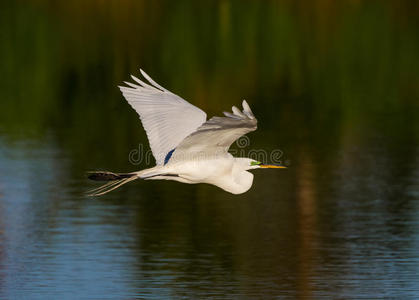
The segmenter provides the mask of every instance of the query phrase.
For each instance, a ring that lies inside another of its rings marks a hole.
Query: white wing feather
[[[162,165],[168,152],[175,148],[181,141],[192,133],[202,124],[206,121],[206,113],[197,107],[193,105],[154,82],[145,72],[141,70],[141,74],[147,79],[150,85],[133,76],[132,77],[139,85],[127,82],[125,82],[129,87],[120,86],[119,88],[128,102],[139,115],[148,137],[151,149],[157,165]]]
[[[171,161],[178,161],[195,159],[195,157],[201,157],[204,155],[209,157],[219,155],[225,155],[232,143],[240,137],[248,133],[257,129],[257,120],[254,116],[247,102],[244,99],[243,104],[243,111],[240,111],[236,106],[232,108],[233,113],[224,112],[225,117],[214,117],[203,124],[195,131],[183,140],[177,147],[172,156]]]

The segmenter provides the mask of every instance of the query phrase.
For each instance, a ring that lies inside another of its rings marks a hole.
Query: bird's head
[[[265,169],[269,168],[276,169],[283,169],[287,167],[285,166],[284,166],[276,164],[265,164],[259,161],[258,161],[251,159],[244,159],[246,160],[242,162],[246,164],[246,170],[256,169],[261,168],[265,168]]]

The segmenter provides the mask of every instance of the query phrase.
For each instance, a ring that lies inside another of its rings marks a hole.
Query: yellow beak
[[[287,168],[287,167],[279,165],[265,164],[260,164],[260,168]]]

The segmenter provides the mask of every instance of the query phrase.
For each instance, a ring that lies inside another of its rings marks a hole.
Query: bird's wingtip
[[[131,74],[130,73],[130,77],[134,80],[138,82],[139,81],[140,81],[137,77]]]
[[[251,109],[250,108],[250,107],[245,99],[243,99],[242,104],[243,108],[243,112],[251,119],[254,119],[255,118]]]
[[[117,87],[120,89],[121,93],[122,92],[130,90],[134,89],[133,88],[129,87],[133,85],[132,83],[131,85],[126,82],[123,82],[129,86],[118,85]]]
[[[165,92],[169,92],[169,91],[154,81],[144,70],[140,69],[140,71],[144,78],[155,88],[159,89],[161,91]]]

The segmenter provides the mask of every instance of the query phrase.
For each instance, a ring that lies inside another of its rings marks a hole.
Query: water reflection
[[[0,101],[0,298],[11,299],[21,298],[100,299],[204,297],[269,298],[418,298],[419,249],[419,140],[417,100],[418,35],[416,6],[403,1],[356,1],[295,3],[288,1],[253,2],[243,7],[239,1],[220,1],[192,4],[187,1],[126,1],[122,4],[102,1],[52,3],[26,0],[20,3],[9,2],[0,4],[0,31],[4,39],[0,46],[2,82]],[[255,170],[255,185],[245,195],[235,196],[208,185],[186,185],[174,182],[140,182],[126,186],[102,198],[85,198],[82,193],[92,187],[84,178],[84,171],[98,168],[126,171],[147,167],[130,165],[128,153],[147,140],[136,115],[123,100],[116,87],[140,66],[167,87],[212,114],[217,114],[246,97],[260,121],[258,131],[250,135],[250,149],[282,150],[291,167],[285,172]]]
[[[262,295],[317,298],[323,295],[347,298],[385,296],[416,297],[418,291],[415,279],[419,266],[416,251],[418,244],[417,192],[418,160],[397,166],[411,170],[395,182],[387,179],[389,162],[380,148],[342,151],[338,159],[315,159],[309,148],[301,148],[298,163],[289,173],[257,173],[254,189],[243,197],[235,197],[210,186],[184,186],[178,183],[142,183],[130,186],[103,199],[81,197],[85,182],[83,178],[65,177],[71,164],[69,155],[49,141],[20,143],[2,141],[0,158],[1,206],[1,291],[4,298],[22,298],[28,296],[72,298],[76,292],[79,298],[104,297],[194,297],[231,295],[253,297]],[[318,170],[327,169],[327,165],[333,165],[329,174],[317,176]],[[363,168],[351,166],[356,157]],[[371,156],[381,156],[380,160],[371,162]]]
[[[302,298],[306,299],[314,297],[313,292],[314,287],[311,279],[316,277],[314,268],[317,245],[317,241],[316,232],[318,232],[317,223],[316,219],[318,214],[317,209],[315,184],[315,178],[313,161],[309,157],[309,155],[304,148],[302,154],[299,160],[301,163],[300,168],[297,169],[297,179],[296,183],[297,193],[296,197],[298,208],[298,215],[296,219],[300,221],[299,228],[300,238],[298,250],[299,250],[299,290]]]

